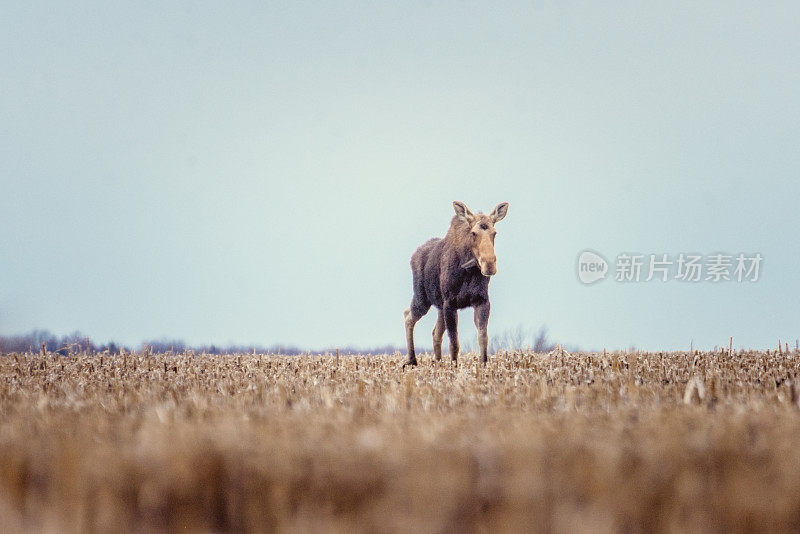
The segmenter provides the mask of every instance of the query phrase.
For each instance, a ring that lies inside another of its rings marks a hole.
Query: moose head
[[[490,214],[473,213],[467,205],[459,201],[454,201],[453,206],[458,219],[466,223],[469,234],[464,236],[469,243],[472,257],[462,264],[462,268],[468,268],[477,264],[483,276],[493,276],[498,272],[497,259],[494,244],[496,233],[495,224],[504,218],[508,211],[509,203],[505,202],[498,204]]]

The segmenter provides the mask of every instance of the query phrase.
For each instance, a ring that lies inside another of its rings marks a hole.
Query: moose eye
[[[471,231],[471,233],[473,236],[477,236],[477,232],[475,231]]]
[[[486,230],[489,228],[487,224],[486,223],[482,223],[481,225],[481,229]]]

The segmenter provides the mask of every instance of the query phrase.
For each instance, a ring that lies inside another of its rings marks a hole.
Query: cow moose
[[[428,311],[432,305],[439,309],[438,319],[433,331],[433,347],[436,360],[441,360],[443,335],[446,328],[450,341],[450,353],[453,361],[457,361],[460,348],[457,328],[458,310],[468,307],[474,307],[474,322],[478,331],[479,350],[482,363],[487,363],[488,327],[490,308],[488,289],[490,277],[497,273],[497,258],[494,246],[496,233],[495,224],[507,215],[509,205],[507,201],[498,204],[490,214],[474,213],[462,202],[453,201],[455,215],[444,238],[432,238],[422,245],[412,254],[411,263],[414,294],[409,308],[404,311],[405,326],[408,349],[408,360],[402,367],[417,365],[414,343],[414,326]]]

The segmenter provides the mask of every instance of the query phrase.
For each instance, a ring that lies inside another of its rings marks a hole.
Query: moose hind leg
[[[423,311],[413,305],[410,308],[406,309],[403,313],[405,321],[406,337],[408,349],[408,361],[402,366],[404,367],[408,365],[415,366],[417,365],[417,361],[415,353],[414,340],[414,329],[415,325],[419,320],[427,311],[427,308]]]
[[[433,330],[433,348],[436,361],[440,361],[442,354],[442,342],[445,329],[445,324],[443,311],[439,310],[437,322]]]
[[[458,359],[460,348],[458,337],[458,320],[457,309],[445,307],[442,312],[444,317],[445,326],[447,330],[450,341],[450,347],[451,357],[454,362]]]

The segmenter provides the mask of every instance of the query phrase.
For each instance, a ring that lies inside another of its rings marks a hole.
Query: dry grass
[[[492,357],[487,368],[476,367],[473,354],[463,357],[458,367],[432,364],[428,356],[416,370],[401,372],[402,356],[291,357],[240,355],[182,355],[72,356],[25,354],[0,357],[0,522],[6,531],[492,531],[591,532],[800,530],[800,421],[796,390],[787,379],[798,375],[798,355],[751,352],[730,355],[726,353],[679,353],[557,354],[509,353]]]

